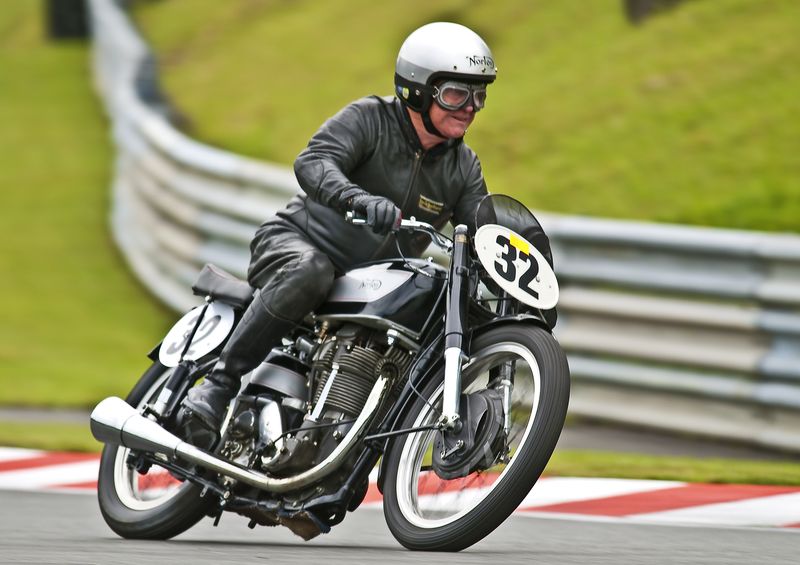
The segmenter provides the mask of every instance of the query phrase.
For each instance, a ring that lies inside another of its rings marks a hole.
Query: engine
[[[382,375],[392,380],[396,390],[411,364],[412,354],[384,332],[366,328],[355,324],[344,324],[335,329],[324,326],[315,334],[302,334],[290,345],[274,349],[261,366],[254,371],[247,386],[239,395],[223,440],[222,455],[239,464],[280,477],[296,474],[315,466],[329,455],[347,435],[356,419],[361,412],[378,377]]]

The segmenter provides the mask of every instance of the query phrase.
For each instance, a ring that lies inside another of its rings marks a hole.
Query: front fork
[[[468,259],[468,231],[466,225],[460,224],[454,229],[454,243],[448,282],[448,297],[446,307],[445,331],[443,411],[438,423],[446,429],[457,430],[460,426],[459,406],[461,393],[461,366],[466,357],[463,348],[463,336],[466,317],[466,309],[469,280]]]
[[[438,424],[447,430],[458,430],[461,424],[459,412],[461,393],[461,372],[462,364],[467,358],[463,349],[463,340],[469,284],[468,253],[468,231],[466,225],[460,224],[454,229],[454,243],[448,283],[448,297],[446,307],[445,332],[443,410]],[[502,391],[505,416],[504,427],[506,435],[510,432],[510,407],[514,381],[515,365],[513,361],[507,361],[495,370],[490,385]],[[498,314],[502,316],[510,314],[513,306],[505,292],[499,297]]]
[[[507,437],[510,432],[511,424],[511,396],[513,391],[515,371],[516,367],[515,361],[506,361],[497,368],[492,370],[496,372],[490,375],[490,386],[501,391],[503,395],[504,421],[504,431]],[[504,290],[500,290],[498,298],[497,314],[500,316],[510,315],[514,313],[514,307],[510,296]]]

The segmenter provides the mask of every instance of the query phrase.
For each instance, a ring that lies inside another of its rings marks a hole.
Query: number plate
[[[233,325],[234,319],[234,312],[232,307],[226,304],[218,302],[212,302],[208,307],[201,323],[184,358],[188,360],[196,360],[210,352],[215,348],[227,337]],[[164,339],[159,351],[159,362],[168,367],[174,367],[178,364],[189,337],[203,310],[202,306],[192,310],[185,315],[173,326]]]
[[[481,263],[495,282],[513,297],[528,305],[542,309],[548,309],[557,305],[559,294],[558,283],[554,272],[542,254],[529,242],[508,228],[494,224],[487,224],[478,229],[475,238],[475,246]]]

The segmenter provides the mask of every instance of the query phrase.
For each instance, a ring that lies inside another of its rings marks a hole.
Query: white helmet
[[[395,90],[399,99],[411,109],[426,115],[432,102],[434,91],[433,82],[443,79],[454,79],[466,82],[487,84],[495,81],[497,70],[490,49],[478,34],[466,27],[458,24],[445,22],[436,22],[422,26],[410,34],[401,47],[397,59],[395,73]]]

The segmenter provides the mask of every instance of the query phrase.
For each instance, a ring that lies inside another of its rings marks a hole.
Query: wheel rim
[[[114,462],[114,487],[120,502],[131,509],[140,511],[152,509],[162,505],[176,496],[184,489],[188,487],[188,483],[178,481],[165,469],[154,464],[146,474],[141,474],[127,464],[130,449],[120,446],[117,450]],[[147,403],[155,399],[171,373],[171,368],[165,368],[163,373],[159,376],[143,397],[143,400],[135,407],[141,411]]]
[[[517,448],[526,442],[539,407],[541,374],[534,356],[530,350],[514,342],[502,342],[483,349],[462,368],[462,380],[464,391],[484,389],[489,368],[508,360],[516,361],[516,374],[511,406],[512,426],[509,435],[510,460],[504,464],[497,464],[484,471],[476,471],[463,478],[448,480],[440,479],[430,467],[429,458],[436,432],[423,432],[408,435],[403,442],[395,487],[399,509],[406,520],[415,526],[428,529],[441,527],[457,521],[476,508],[506,477],[517,461]],[[412,425],[418,427],[435,423],[441,405],[443,384],[438,387]]]

